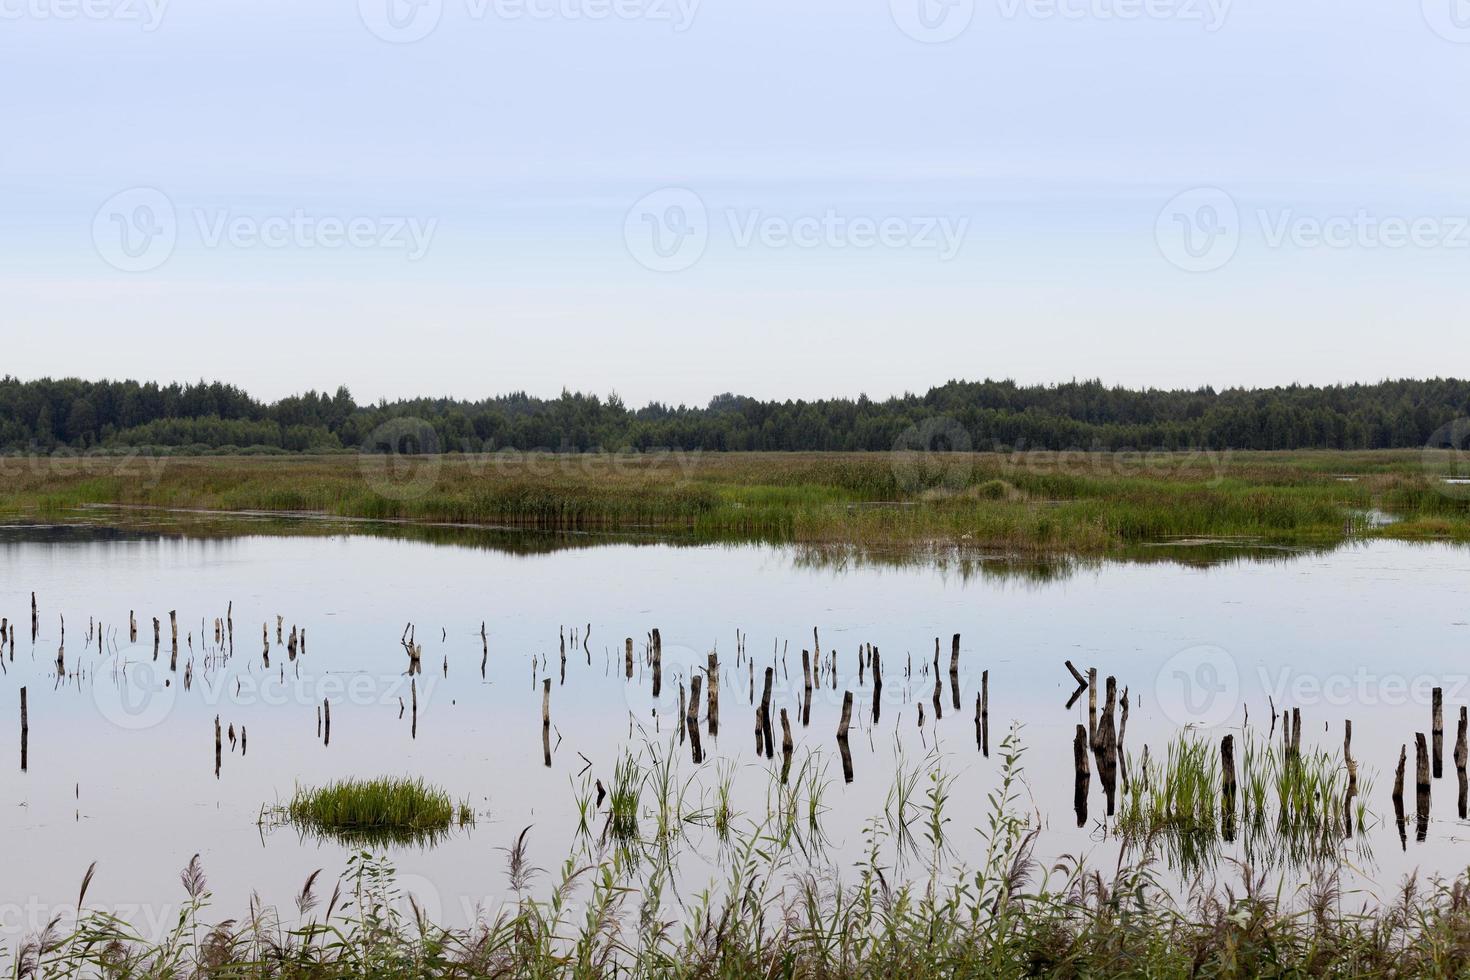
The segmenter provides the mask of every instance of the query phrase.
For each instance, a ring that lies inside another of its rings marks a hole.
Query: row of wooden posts
[[[1085,679],[1069,660],[1064,663],[1079,685],[1067,707],[1073,705],[1084,689],[1089,693],[1088,726],[1077,724],[1074,736],[1074,806],[1079,826],[1086,824],[1092,768],[1095,763],[1105,798],[1107,816],[1114,816],[1119,776],[1125,792],[1128,788],[1128,773],[1123,749],[1129,710],[1129,694],[1126,686],[1119,697],[1115,676],[1108,676],[1105,681],[1105,698],[1101,715],[1098,710],[1098,674],[1096,668],[1089,668]]]
[[[689,678],[687,699],[684,684],[680,681],[678,719],[680,737],[688,737],[694,762],[703,762],[704,755],[699,718],[701,699],[705,702],[708,734],[717,737],[720,725],[719,658],[717,652],[709,652],[705,669]],[[773,759],[776,751],[772,710],[775,665],[764,668],[762,691],[754,723],[757,754]],[[880,719],[883,681],[881,654],[875,646],[865,643],[858,652],[859,683],[863,683],[869,670],[872,674],[874,724]],[[812,650],[802,649],[803,692],[798,707],[802,726],[809,725],[816,677],[813,664],[821,657],[819,632],[814,627]],[[976,696],[975,718],[977,746],[985,755],[989,754],[988,669],[981,675],[981,689]],[[850,689],[844,695],[837,736],[846,779],[851,782],[852,774],[849,740],[854,695]],[[662,694],[662,648],[660,631],[655,627],[647,636],[647,664],[651,667],[653,695],[657,699]],[[952,637],[949,675],[954,709],[960,709],[959,671],[961,635],[957,633]],[[793,745],[788,709],[781,708],[783,770],[789,766]],[[549,734],[549,678],[543,681],[543,744],[545,764],[550,765]],[[936,717],[942,716],[942,681],[938,672],[940,642],[936,637],[934,706]],[[633,637],[624,638],[624,677],[630,680],[634,677],[635,650]],[[750,699],[754,705],[756,666],[749,658]],[[745,658],[743,638],[737,638],[737,661]],[[833,688],[837,685],[835,662],[830,666]]]

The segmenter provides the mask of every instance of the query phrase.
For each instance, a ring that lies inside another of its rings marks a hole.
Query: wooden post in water
[[[1404,807],[1404,789],[1406,762],[1406,746],[1401,743],[1401,752],[1396,771],[1392,794],[1392,801],[1395,812],[1396,822],[1401,840],[1401,846],[1406,848],[1405,814]]]
[[[178,639],[177,614],[175,610],[171,610],[169,614],[171,626],[171,650],[170,671],[173,672],[177,670],[178,645]]]
[[[38,606],[34,590],[31,595],[32,642],[34,643],[38,635]]]
[[[1470,755],[1470,746],[1467,746],[1467,707],[1460,707],[1454,758],[1458,780],[1458,816],[1463,820],[1467,818],[1467,789],[1470,789],[1470,782],[1467,782],[1467,755]]]
[[[783,707],[780,711],[780,716],[783,732],[782,755],[783,759],[782,776],[782,783],[785,784],[788,778],[793,748],[793,742],[787,709]]]
[[[220,717],[216,715],[214,723],[215,733],[215,765],[214,770],[216,779],[219,779],[221,769],[222,749],[222,743]]]
[[[843,704],[837,734],[839,750],[843,763],[845,783],[851,783],[853,778],[852,763],[848,741],[853,699],[853,695],[851,689],[844,692]]]
[[[1126,727],[1129,714],[1129,689],[1125,686],[1120,696],[1121,714],[1117,738],[1116,757],[1123,791],[1128,793],[1129,785],[1125,747]]]
[[[661,633],[657,627],[651,631],[651,645],[653,676],[652,694],[656,700],[661,696],[662,670]]]
[[[1437,779],[1442,778],[1443,760],[1443,692],[1441,687],[1433,687],[1432,692],[1432,762],[1433,778]]]
[[[707,721],[709,734],[713,737],[718,736],[719,716],[719,667],[717,653],[712,651],[707,655]]]
[[[1344,721],[1344,759],[1348,774],[1348,784],[1344,796],[1344,821],[1345,833],[1348,838],[1352,837],[1354,832],[1352,802],[1358,792],[1358,768],[1356,760],[1352,756],[1351,744],[1352,734],[1352,722],[1349,718]]]
[[[1401,743],[1401,752],[1392,789],[1392,798],[1398,807],[1402,807],[1403,802],[1406,764],[1406,746]]]
[[[1224,820],[1223,818],[1224,838],[1227,842],[1233,842],[1235,838],[1235,812],[1237,788],[1233,735],[1228,734],[1222,737],[1220,752],[1221,762]]]
[[[625,679],[631,679],[633,676],[634,662],[633,640],[630,636],[625,639]]]
[[[690,697],[685,718],[685,722],[691,746],[692,759],[696,765],[702,762],[703,758],[698,721],[699,704],[702,679],[696,670],[690,678]]]
[[[932,702],[936,721],[942,718],[942,682],[939,668],[941,643],[940,638],[935,637],[935,649],[933,665],[934,679],[934,688],[932,698]]]
[[[411,739],[416,739],[417,720],[418,706],[417,699],[416,678],[411,678]]]
[[[764,677],[764,685],[758,718],[758,723],[760,730],[758,741],[763,742],[767,759],[774,757],[774,749],[770,709],[770,705],[774,675],[774,667],[766,667]]]
[[[803,697],[801,709],[801,722],[804,727],[809,726],[813,684],[810,653],[803,648],[802,653],[803,685]]]
[[[329,746],[330,742],[330,732],[331,728],[330,719],[330,703],[325,697],[323,702],[324,738],[324,746]]]
[[[880,716],[880,707],[882,699],[883,678],[881,666],[881,656],[878,648],[870,646],[871,664],[873,683],[873,710],[872,719],[874,726],[878,723]]]
[[[960,709],[959,672],[960,642],[961,635],[955,632],[952,639],[952,645],[950,667],[950,680],[952,696],[952,707],[957,713]]]
[[[130,643],[137,643],[137,624],[134,610],[129,610],[129,627]]]
[[[1086,824],[1088,810],[1088,796],[1090,785],[1089,734],[1081,723],[1076,725],[1073,745],[1074,753],[1074,808],[1079,828]]]
[[[1430,804],[1431,784],[1429,755],[1424,734],[1416,732],[1416,832],[1418,841],[1423,841],[1427,835],[1427,828]]]
[[[982,694],[977,692],[976,698],[975,715],[975,726],[976,732],[977,748],[983,751],[984,737],[982,718]]]
[[[1096,730],[1097,745],[1095,749],[1098,759],[1098,771],[1107,802],[1107,816],[1113,816],[1115,811],[1117,776],[1117,747],[1115,717],[1116,699],[1116,678],[1109,675],[1106,679],[1105,706]]]
[[[981,743],[982,755],[988,759],[989,751],[988,697],[988,668],[982,672],[982,679],[980,703]]]
[[[1089,702],[1088,715],[1088,728],[1089,746],[1095,750],[1097,746],[1097,671],[1096,667],[1089,667],[1088,672],[1088,698]]]
[[[28,768],[28,740],[29,734],[27,688],[23,686],[19,690],[20,704],[20,757],[21,771],[26,772]]]
[[[550,715],[549,711],[551,688],[551,682],[550,678],[543,679],[542,717],[543,755],[544,766],[550,768],[552,764],[549,734],[550,730]]]

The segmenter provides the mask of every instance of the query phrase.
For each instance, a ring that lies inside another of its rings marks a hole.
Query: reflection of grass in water
[[[1240,740],[1238,787],[1232,828],[1247,860],[1256,867],[1300,867],[1340,859],[1348,836],[1354,836],[1359,855],[1368,853],[1361,831],[1372,818],[1364,801],[1372,791],[1372,778],[1360,774],[1354,799],[1347,800],[1349,780],[1344,761],[1336,754],[1305,749],[1295,758],[1247,728]],[[1170,741],[1163,763],[1151,759],[1146,764],[1130,759],[1128,767],[1133,777],[1117,817],[1117,831],[1127,843],[1160,843],[1176,869],[1187,875],[1214,864],[1226,839],[1227,822],[1217,742],[1186,733]],[[1359,833],[1350,835],[1349,817]]]
[[[626,751],[615,767],[609,798],[610,802],[607,831],[615,841],[626,843],[637,839],[639,826],[639,811],[642,788],[647,778],[637,759]]]
[[[301,830],[355,844],[435,843],[456,827],[474,824],[474,813],[467,801],[456,803],[445,791],[426,785],[422,779],[381,777],[374,779],[346,779],[321,787],[307,789],[298,787],[293,798],[285,807],[270,811],[262,816],[279,816]]]

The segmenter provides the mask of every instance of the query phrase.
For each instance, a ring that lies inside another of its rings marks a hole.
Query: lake
[[[355,849],[261,817],[296,788],[350,775],[417,775],[472,803],[478,822],[431,845],[391,848],[403,885],[439,923],[458,926],[514,897],[506,884],[506,850],[523,830],[543,890],[574,848],[596,846],[579,834],[578,796],[612,779],[623,752],[673,754],[686,814],[700,810],[727,780],[742,821],[764,814],[782,762],[757,756],[754,720],[765,668],[774,666],[773,710],[788,709],[796,748],[792,780],[820,776],[821,832],[807,854],[816,866],[842,868],[865,848],[864,824],[890,810],[895,774],[941,767],[954,778],[946,808],[956,860],[979,860],[979,827],[1001,767],[1000,743],[1015,723],[1024,749],[1022,805],[1039,827],[1038,857],[1079,854],[1110,870],[1120,850],[1095,772],[1081,826],[1074,806],[1073,737],[1089,710],[1064,662],[1112,676],[1131,694],[1124,751],[1163,757],[1169,739],[1191,724],[1215,745],[1225,732],[1272,731],[1271,709],[1300,708],[1304,748],[1340,752],[1348,718],[1370,817],[1341,851],[1358,869],[1352,884],[1386,895],[1411,870],[1452,874],[1463,869],[1451,747],[1460,706],[1470,702],[1470,550],[1448,545],[1367,541],[1324,552],[1173,547],[1158,559],[1034,564],[999,560],[874,562],[786,547],[444,533],[431,543],[366,526],[157,520],[0,528],[0,611],[16,628],[0,680],[0,830],[10,842],[0,896],[0,936],[9,944],[72,905],[86,866],[99,862],[88,899],[158,934],[178,912],[180,869],[199,852],[219,917],[243,914],[252,893],[285,911],[313,868],[335,879]],[[1402,843],[1389,798],[1394,767],[1407,741],[1412,812],[1414,732],[1430,733],[1430,688],[1444,688],[1445,760],[1422,843],[1411,820]],[[678,734],[680,691],[713,650],[719,654],[719,734],[703,731],[701,764]],[[691,824],[679,859],[674,906],[707,883],[723,859],[712,830]],[[801,724],[801,651],[820,648],[818,680],[807,725]],[[853,692],[849,783],[835,737],[845,692]],[[978,749],[975,715],[983,670],[988,672],[989,756]],[[869,643],[880,651],[884,685],[876,723],[871,668],[859,652]],[[248,738],[242,752],[227,739],[215,774],[215,718]],[[662,685],[655,699],[647,646],[651,629],[661,635]],[[20,771],[19,688],[28,695],[28,769]],[[304,650],[293,659],[277,635],[277,621],[305,631]],[[402,639],[409,626],[422,650],[422,673],[410,678]],[[541,720],[544,680],[550,679],[550,766],[546,765]],[[170,673],[169,610],[177,611],[180,654]],[[230,611],[234,631],[215,646],[214,621]],[[950,688],[951,641],[959,633],[958,692]],[[940,644],[941,717],[934,712],[936,636]],[[330,743],[319,736],[322,701],[330,701]],[[625,638],[635,643],[633,677],[626,677]],[[30,636],[31,592],[38,601],[38,634]],[[161,652],[155,661],[152,618],[161,620]],[[1189,882],[1200,869],[1175,867],[1175,881]]]

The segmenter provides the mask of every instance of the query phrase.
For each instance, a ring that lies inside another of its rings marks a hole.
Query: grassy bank
[[[760,540],[884,547],[958,545],[1019,551],[1107,553],[1137,545],[1182,538],[1250,538],[1273,544],[1331,543],[1350,536],[1470,539],[1470,487],[1445,483],[1463,464],[1453,453],[1367,452],[1116,454],[684,454],[149,458],[6,458],[0,461],[0,513],[53,515],[95,504],[324,514],[341,517],[574,530],[683,533],[704,540]],[[1396,519],[1380,527],[1375,511]]]
[[[1229,883],[1200,879],[1180,893],[1159,883],[1157,856],[1148,840],[1125,861],[1102,869],[1070,856],[1044,868],[1034,856],[1039,817],[1031,812],[1015,733],[1001,744],[1001,780],[987,812],[965,816],[948,806],[948,775],[935,771],[920,792],[874,816],[856,852],[825,860],[804,812],[802,779],[779,789],[766,815],[719,822],[709,807],[685,813],[678,791],[654,789],[683,782],[657,779],[658,760],[642,780],[657,799],[639,802],[639,829],[596,831],[585,822],[555,873],[527,866],[524,833],[508,847],[505,883],[486,883],[503,898],[468,928],[444,928],[399,891],[393,869],[384,859],[358,853],[330,891],[311,874],[287,914],[253,904],[242,918],[212,922],[207,881],[196,857],[181,877],[185,893],[175,925],[164,937],[144,938],[102,910],[86,909],[87,873],[75,927],[55,923],[12,954],[13,975],[54,977],[369,978],[448,977],[911,978],[1042,975],[1063,977],[1462,976],[1470,966],[1470,877],[1405,886],[1382,899],[1343,892],[1335,857],[1279,889],[1247,866]],[[722,871],[701,892],[677,894],[672,884],[682,847],[708,847],[703,832],[715,833]],[[881,856],[895,844],[912,858],[905,867]]]

